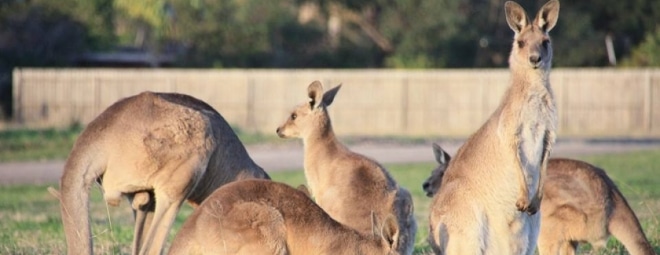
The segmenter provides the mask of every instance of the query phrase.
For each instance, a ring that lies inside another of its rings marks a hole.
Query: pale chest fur
[[[550,91],[546,90],[530,91],[527,96],[527,104],[524,104],[520,112],[519,125],[516,136],[519,144],[518,147],[520,151],[521,161],[528,164],[537,165],[541,163],[543,151],[548,142],[552,143],[555,141],[546,141],[549,137],[547,136],[552,136],[556,133],[557,119],[556,108],[554,100]]]
[[[551,91],[549,87],[540,84],[532,87],[524,93],[523,103],[520,108],[515,135],[515,140],[517,155],[526,178],[530,197],[537,192],[534,187],[537,187],[540,175],[540,169],[547,160],[547,155],[555,141],[557,125],[557,115],[555,102]]]

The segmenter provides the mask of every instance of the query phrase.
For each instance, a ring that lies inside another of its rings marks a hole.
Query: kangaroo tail
[[[74,151],[70,156],[65,166],[64,172],[60,181],[60,191],[59,193],[53,189],[55,197],[59,196],[61,207],[61,215],[67,243],[67,250],[70,255],[77,254],[92,254],[93,250],[92,243],[91,229],[89,217],[89,200],[90,188],[102,172],[103,168],[95,173],[88,171],[91,169],[90,164],[85,164],[78,161]]]
[[[655,253],[644,233],[642,228],[636,216],[619,190],[614,187],[613,192],[614,211],[613,210],[608,223],[608,229],[612,235],[618,239],[632,255],[655,255]]]
[[[59,200],[61,200],[61,195],[59,191],[51,186],[50,185],[47,189],[50,194]]]

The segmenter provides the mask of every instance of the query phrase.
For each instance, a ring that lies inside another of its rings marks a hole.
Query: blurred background
[[[279,139],[274,133],[294,105],[307,101],[306,87],[314,80],[322,80],[326,89],[344,84],[329,110],[335,132],[351,149],[385,163],[399,183],[413,193],[419,230],[415,254],[431,254],[426,239],[429,200],[420,186],[435,165],[430,142],[438,142],[452,154],[493,113],[509,83],[508,57],[514,35],[505,21],[503,0],[0,0],[0,219],[0,254],[64,254],[66,249],[59,212],[59,201],[45,191],[47,186],[56,186],[71,148],[86,124],[117,100],[146,90],[185,93],[209,103],[230,123],[256,162],[269,171],[272,178],[296,186],[304,182],[301,147],[298,139]],[[559,114],[559,137],[552,156],[566,156],[584,160],[607,170],[633,207],[656,251],[660,252],[660,78],[660,0],[562,0],[558,24],[551,32],[554,54],[551,79]],[[128,205],[109,211],[98,188],[94,188],[92,208],[95,250],[103,254],[129,254],[132,237],[133,217]],[[547,0],[517,0],[532,17]],[[611,239],[605,254],[625,254],[622,245]],[[193,209],[185,207],[176,220],[170,239]]]
[[[288,69],[310,68],[339,69],[398,69],[433,70],[453,68],[506,68],[513,34],[505,22],[503,0],[465,0],[443,1],[399,0],[281,0],[275,1],[239,0],[0,0],[0,118],[6,123],[25,123],[27,116],[13,116],[22,113],[15,108],[35,108],[43,115],[57,111],[49,104],[38,102],[31,106],[25,106],[24,98],[34,99],[38,96],[25,93],[48,88],[61,91],[52,84],[63,78],[37,78],[38,86],[17,91],[22,82],[15,81],[21,70],[33,67],[82,68],[104,67],[123,68],[210,68],[217,70],[240,68],[265,68]],[[559,22],[551,32],[554,43],[554,68],[611,67],[644,67],[660,65],[660,0],[584,0],[580,1],[562,1]],[[656,86],[657,72],[639,81],[640,87],[621,87],[615,91],[639,90],[628,99],[640,103]],[[645,116],[643,121],[637,117],[631,121],[653,122],[654,97],[631,109]],[[495,96],[494,102],[478,107],[486,113],[475,116],[474,123],[480,123],[496,104],[501,94],[500,90],[483,92]],[[88,115],[94,116],[117,98],[111,97],[104,102],[94,102],[77,108],[99,107]],[[519,1],[532,17],[545,1]],[[68,122],[84,122],[91,117],[66,117]],[[303,87],[317,77],[310,75],[297,83]],[[102,80],[96,72],[87,81]],[[243,116],[238,121],[249,124],[249,117]],[[184,90],[179,83],[177,91],[201,95]],[[90,86],[92,82],[78,82],[81,87]],[[631,73],[626,77],[638,77],[644,73]],[[70,95],[79,87],[61,92]],[[626,83],[627,78],[614,79],[618,83]],[[75,101],[68,98],[59,98],[54,101]],[[288,99],[286,107],[298,102]],[[122,76],[121,70],[109,76]],[[339,78],[330,82],[344,82]]]

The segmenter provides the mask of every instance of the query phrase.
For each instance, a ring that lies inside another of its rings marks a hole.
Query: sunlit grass
[[[45,160],[66,158],[79,134],[83,128],[77,126],[66,129],[52,129],[30,130],[10,130],[0,131],[0,162],[9,161]]]
[[[0,187],[0,242],[0,254],[65,254],[65,241],[60,218],[58,201],[46,191],[47,185],[37,186],[16,186]],[[658,252],[660,252],[660,187],[660,150],[652,151],[583,157],[581,159],[604,168],[618,186],[637,214],[648,237]],[[97,254],[130,254],[133,226],[132,212],[126,201],[118,207],[106,207],[102,200],[99,188],[93,187],[91,209],[95,249]],[[387,167],[399,184],[409,190],[413,196],[418,224],[418,230],[415,254],[430,254],[426,240],[428,233],[428,213],[430,200],[424,194],[420,185],[430,172],[434,165],[430,164],[388,165]],[[294,187],[306,182],[302,171],[274,172],[270,173],[274,180],[284,182]],[[193,210],[187,205],[182,208],[170,233],[170,241],[183,222]],[[620,243],[612,238],[603,254],[626,254]],[[581,250],[586,250],[589,246],[584,246]]]

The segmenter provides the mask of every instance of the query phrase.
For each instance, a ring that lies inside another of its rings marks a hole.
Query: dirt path
[[[375,159],[383,164],[411,163],[420,162],[434,162],[430,143],[410,144],[402,144],[386,142],[372,142],[359,143],[349,146],[352,150]],[[57,183],[61,175],[64,164],[63,160],[42,162],[0,163],[0,185],[30,184]],[[596,142],[584,141],[559,141],[553,151],[553,157],[572,157],[583,155],[610,153],[617,153],[640,150],[660,149],[660,141],[600,141]],[[248,152],[258,164],[268,171],[280,171],[302,169],[303,160],[302,145],[293,143],[281,146],[265,145],[248,146]],[[453,155],[461,144],[461,142],[441,142],[441,146]]]

